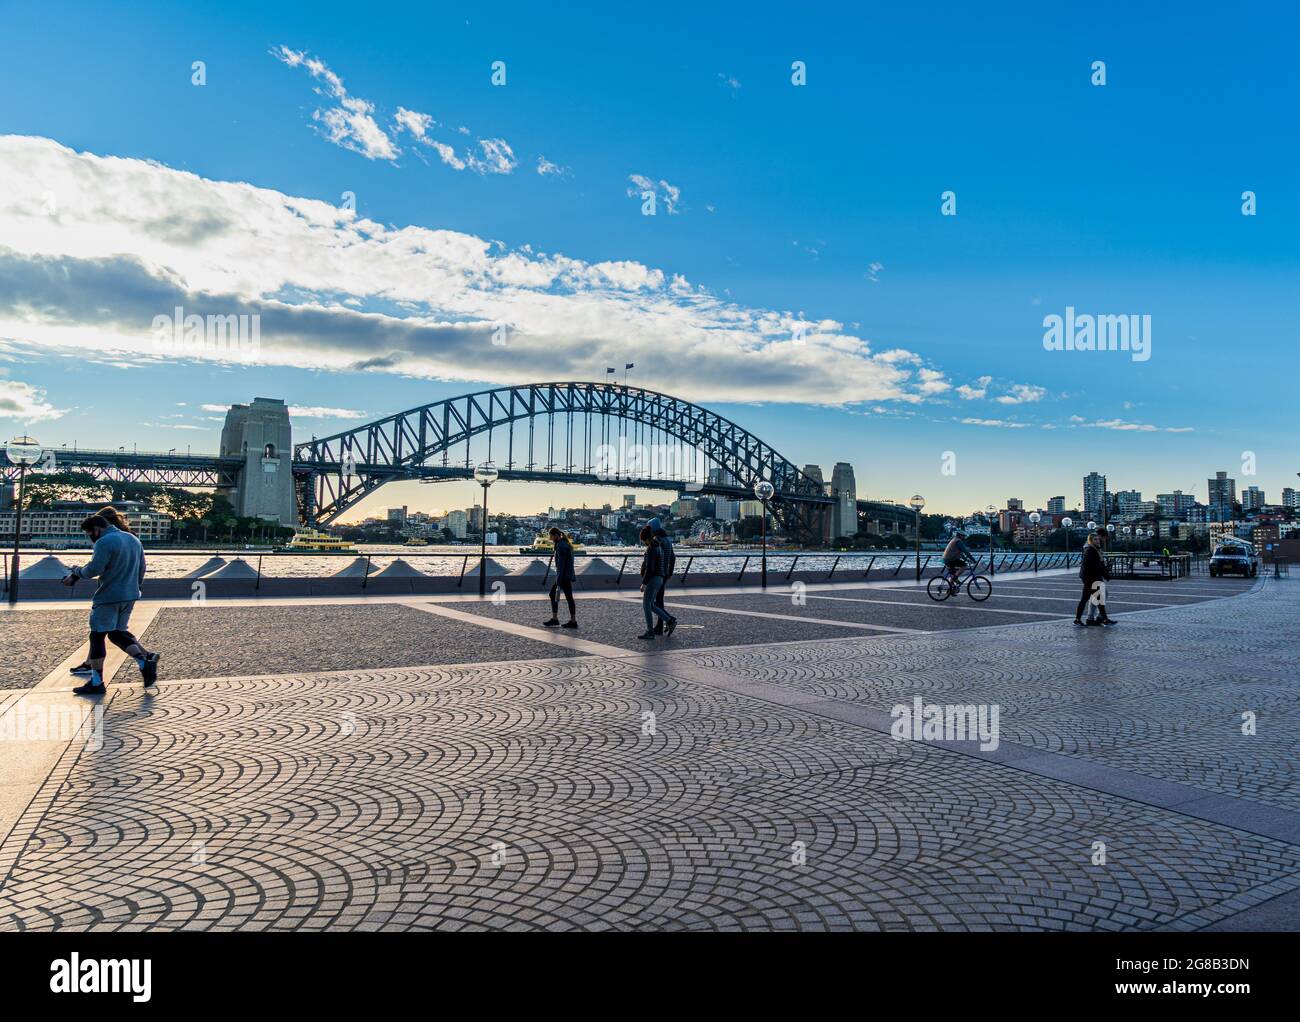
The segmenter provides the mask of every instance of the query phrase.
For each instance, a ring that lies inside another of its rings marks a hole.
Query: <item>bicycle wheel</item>
[[[950,589],[947,580],[943,575],[932,577],[927,585],[927,592],[931,599],[940,602],[946,600],[950,594]]]
[[[981,575],[973,575],[967,585],[967,594],[973,601],[982,602],[992,594],[992,585],[988,578]]]

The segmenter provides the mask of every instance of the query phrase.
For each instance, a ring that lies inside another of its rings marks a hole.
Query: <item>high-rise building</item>
[[[1065,511],[1065,497],[1062,495],[1049,498],[1047,505],[1047,510],[1049,514],[1063,514]]]
[[[1266,502],[1264,491],[1256,485],[1252,485],[1242,491],[1241,499],[1243,511],[1257,511],[1263,508]]]
[[[1300,500],[1298,500],[1298,493],[1296,489],[1291,487],[1285,487],[1282,491],[1282,506],[1285,508],[1295,509],[1300,508]]]
[[[764,517],[765,507],[763,502],[759,500],[747,500],[739,502],[739,515],[742,517]]]
[[[1207,480],[1208,488],[1208,498],[1207,503],[1212,520],[1223,522],[1232,520],[1233,514],[1233,506],[1236,499],[1235,480],[1227,477],[1226,471],[1216,471],[1215,478]]]
[[[1159,515],[1163,518],[1182,518],[1189,512],[1195,503],[1195,499],[1193,495],[1185,493],[1179,489],[1169,493],[1157,495],[1156,502]]]
[[[448,512],[442,524],[456,539],[465,539],[468,532],[468,517],[464,511],[458,510],[453,510]]]
[[[408,509],[406,505],[399,508],[389,508],[387,511],[387,520],[390,522],[400,526],[406,524],[408,513]]]
[[[636,505],[636,498],[635,494],[625,494],[623,497],[623,509],[633,509]]]
[[[468,527],[476,532],[482,531],[483,517],[483,509],[481,505],[476,505],[466,510]]]
[[[1024,511],[1024,503],[1023,499],[1016,497],[1010,497],[1006,503],[1006,510],[1011,511]]]
[[[1106,502],[1106,484],[1105,477],[1096,472],[1091,472],[1083,478],[1083,509],[1085,514],[1100,520],[1103,508]]]
[[[858,527],[856,489],[854,471],[851,465],[845,462],[837,462],[833,471],[830,487],[830,495],[836,498],[832,514],[832,538],[856,535]]]
[[[1123,490],[1116,493],[1114,497],[1118,512],[1123,515],[1132,515],[1138,511],[1143,502],[1141,490]]]

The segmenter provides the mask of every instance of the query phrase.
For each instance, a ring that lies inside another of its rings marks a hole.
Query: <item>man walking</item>
[[[80,526],[94,544],[92,559],[85,566],[73,569],[62,583],[70,587],[83,578],[97,578],[99,583],[93,598],[89,624],[90,636],[90,681],[72,691],[79,695],[101,696],[106,690],[103,675],[107,638],[135,660],[140,669],[145,689],[156,685],[159,654],[147,651],[127,628],[134,604],[141,596],[140,587],[147,569],[140,541],[132,534],[118,529],[100,515],[90,515]]]
[[[658,541],[666,561],[663,585],[659,587],[655,602],[660,612],[665,610],[664,601],[667,582],[675,571],[675,552],[671,539],[658,517],[654,517],[647,524],[652,534]],[[662,615],[653,629],[655,635],[662,635],[666,631]]]
[[[576,576],[573,547],[568,535],[555,526],[548,530],[553,546],[556,575],[556,581],[550,590],[551,618],[543,623],[549,627],[561,626],[558,616],[559,596],[562,592],[565,597],[569,613],[569,620],[562,627],[573,629],[577,628],[575,602],[572,589]]]
[[[1098,625],[1109,627],[1118,623],[1109,618],[1105,605],[1105,583],[1108,579],[1109,573],[1099,545],[1106,532],[1099,530],[1089,534],[1083,551],[1079,573],[1083,586],[1083,591],[1077,607],[1074,624],[1084,626],[1083,613],[1096,592],[1098,597],[1099,615]],[[1093,624],[1090,613],[1088,624]]]
[[[646,547],[646,551],[641,568],[643,603],[646,631],[637,638],[644,640],[653,640],[656,635],[654,628],[655,618],[665,625],[664,637],[671,636],[677,625],[677,619],[668,613],[658,600],[667,577],[667,559],[662,545],[648,525],[642,528],[639,537]]]

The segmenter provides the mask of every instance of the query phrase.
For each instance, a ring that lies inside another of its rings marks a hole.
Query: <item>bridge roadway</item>
[[[129,663],[116,673],[101,721],[79,734],[0,741],[0,928],[42,930],[754,929],[759,930],[1219,930],[1300,928],[1300,786],[1295,785],[1293,737],[1300,725],[1292,644],[1300,587],[1286,579],[1114,583],[1115,631],[1070,624],[1076,579],[1006,575],[987,604],[931,604],[914,585],[852,584],[761,594],[751,589],[673,592],[668,602],[683,624],[673,639],[639,643],[639,607],[617,593],[582,596],[576,634],[543,628],[539,594],[510,595],[505,604],[451,596],[313,600],[212,600],[196,605],[141,604],[139,626],[147,643],[163,652],[163,687],[143,695]],[[82,656],[83,609],[33,604],[4,615],[0,729],[75,707],[66,668]],[[914,701],[999,709],[998,747],[967,741],[899,741],[891,734],[892,708]]]

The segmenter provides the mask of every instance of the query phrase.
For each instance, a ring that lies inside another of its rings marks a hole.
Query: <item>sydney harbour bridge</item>
[[[401,480],[429,482],[472,478],[476,464],[493,461],[502,480],[644,487],[751,500],[761,479],[774,486],[768,509],[789,535],[814,541],[824,534],[824,520],[835,502],[822,485],[747,429],[701,406],[662,393],[617,383],[549,382],[492,388],[418,406],[327,437],[292,443],[284,402],[259,398],[250,405],[235,405],[228,414],[218,455],[54,448],[50,468],[84,472],[101,479],[187,487],[212,487],[229,494],[240,513],[316,525],[327,524],[384,484]],[[6,463],[0,473],[11,478],[18,470]]]

